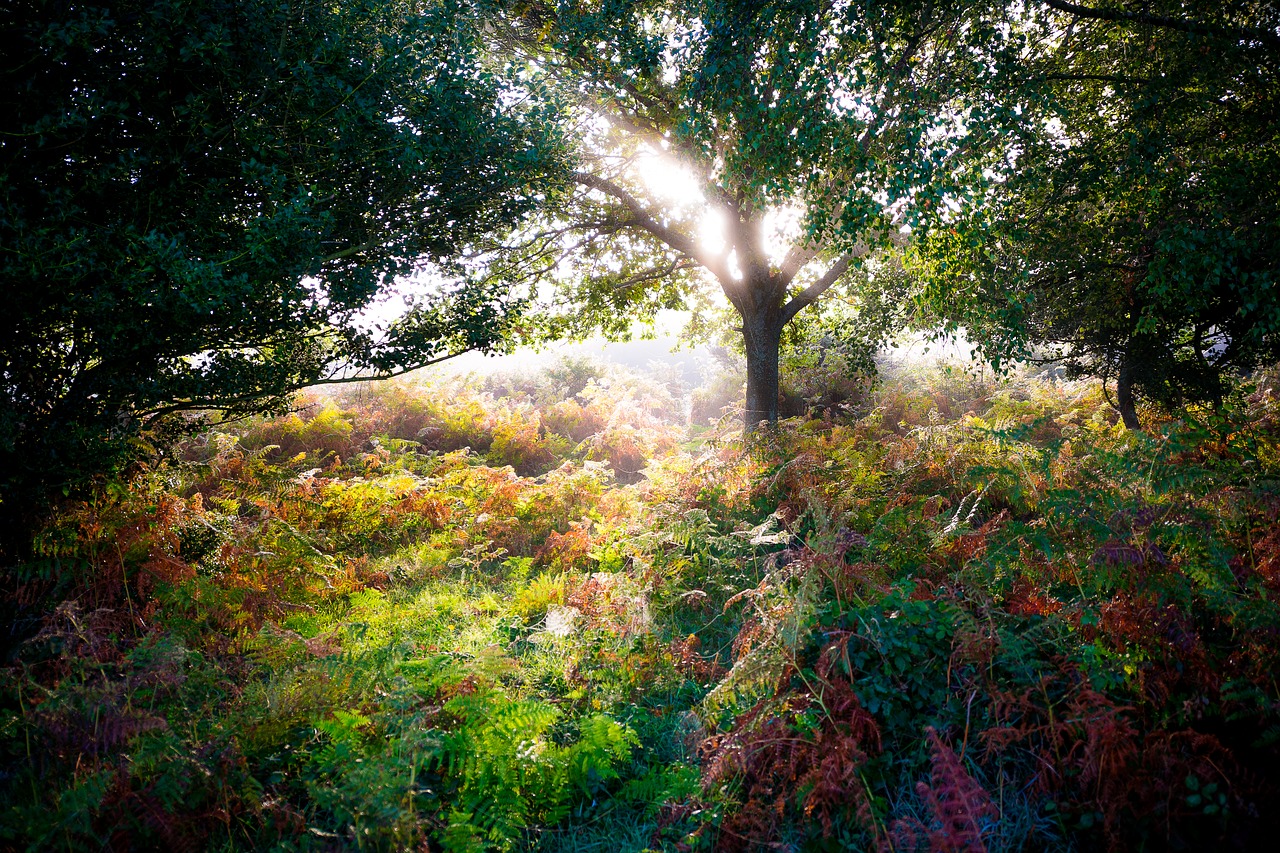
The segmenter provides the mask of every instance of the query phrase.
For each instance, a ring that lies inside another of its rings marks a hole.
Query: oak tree
[[[945,4],[892,0],[852,3],[800,0],[786,2],[610,0],[600,4],[566,1],[509,3],[508,49],[522,51],[568,106],[565,114],[581,141],[576,189],[526,244],[525,267],[557,279],[569,309],[560,326],[618,331],[659,309],[699,304],[704,283],[719,289],[740,318],[747,365],[746,416],[747,427],[778,419],[779,347],[784,328],[826,293],[853,280],[859,267],[876,249],[904,241],[910,228],[981,179],[981,155],[1018,114],[1004,82],[1029,44],[1001,3]],[[651,178],[654,160],[665,160],[682,175],[683,191],[673,195]]]
[[[1036,57],[1026,71],[1049,88],[1009,144],[1011,169],[946,229],[935,230],[918,246],[934,304],[955,323],[962,324],[996,362],[1021,357],[1064,362],[1076,373],[1097,375],[1115,383],[1115,404],[1128,428],[1140,428],[1137,404],[1142,398],[1168,407],[1222,398],[1233,375],[1280,358],[1280,18],[1274,5],[1246,0],[1208,4],[1150,2],[1125,8],[1045,0],[1042,9],[1054,48]]]
[[[0,509],[8,533],[51,495],[71,490],[131,458],[138,438],[174,413],[204,407],[240,413],[277,408],[296,388],[327,379],[389,375],[465,349],[498,345],[510,329],[512,304],[504,292],[469,278],[464,250],[483,236],[509,227],[556,186],[563,160],[554,129],[521,94],[519,81],[482,52],[485,13],[465,0],[343,0],[114,0],[97,4],[18,0],[0,11],[6,49],[0,73],[0,488]],[[362,321],[362,313],[391,282],[432,264],[440,292],[388,328]]]

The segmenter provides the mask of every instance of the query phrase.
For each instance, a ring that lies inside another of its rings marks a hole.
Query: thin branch
[[[692,268],[693,262],[675,260],[662,267],[651,268],[612,285],[614,291],[626,290],[638,285],[663,279],[675,273]]]
[[[469,347],[459,351],[449,353],[445,355],[419,362],[391,371],[345,377],[330,376],[307,384],[304,388],[323,385],[346,384],[368,381],[379,381],[398,377],[413,371],[445,362],[471,352],[478,351],[479,347]]]
[[[1153,82],[1152,78],[1128,77],[1121,75],[1089,74],[1051,73],[1032,79],[1047,81],[1086,81],[1112,83],[1122,85],[1130,84],[1145,85]]]
[[[1098,9],[1060,0],[1042,0],[1045,4],[1057,10],[1082,18],[1120,23],[1133,23],[1197,34],[1205,34],[1230,38],[1234,40],[1260,42],[1275,47],[1280,45],[1280,36],[1266,30],[1234,28],[1194,21],[1115,9]]]
[[[229,399],[223,398],[205,400],[195,399],[175,402],[167,406],[137,411],[133,415],[150,420],[186,411],[215,411],[226,412],[239,411],[270,394],[251,393]],[[419,362],[391,371],[345,377],[333,376],[314,380],[288,389],[285,393],[291,393],[309,388],[323,385],[350,384],[359,382],[378,381],[395,378],[416,370],[438,364],[476,350],[475,346],[439,357]]]
[[[663,133],[656,127],[646,125],[636,118],[609,109],[597,101],[589,99],[584,96],[581,103],[584,108],[598,115],[616,127],[636,137],[645,141],[661,150],[667,140]]]
[[[380,237],[360,244],[351,246],[326,256],[320,259],[320,263],[327,263],[357,254],[374,248],[382,244],[386,241]]]

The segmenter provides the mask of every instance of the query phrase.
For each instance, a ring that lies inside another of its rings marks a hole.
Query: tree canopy
[[[915,242],[930,303],[1001,361],[1050,344],[1077,369],[1117,379],[1120,407],[1131,424],[1135,394],[1166,403],[1219,397],[1225,375],[1280,354],[1277,80],[1276,20],[1267,4],[1241,0],[1200,16],[1171,1],[1122,10],[1050,0],[1024,7],[991,0],[946,5],[908,0],[857,3],[616,0],[580,2],[315,2],[134,0],[89,7],[26,0],[4,10],[13,58],[5,67],[0,139],[0,273],[11,308],[0,322],[0,505],[12,512],[23,494],[55,494],[129,457],[128,444],[173,413],[205,407],[237,412],[273,409],[304,384],[395,374],[469,348],[495,347],[529,330],[524,305],[554,281],[556,302],[540,315],[542,334],[620,333],[663,308],[705,306],[717,289],[738,316],[747,363],[746,424],[777,420],[779,349],[785,327],[834,289],[856,296],[883,268],[867,261],[882,248]],[[427,270],[437,291],[393,325],[372,323],[365,312],[397,277]],[[903,304],[871,289],[853,334],[874,345],[889,325],[875,318]]]
[[[27,497],[73,487],[86,476],[109,468],[140,429],[175,411],[204,407],[243,412],[278,407],[289,392],[318,380],[398,372],[467,348],[495,346],[509,330],[514,306],[504,291],[470,280],[463,251],[480,237],[508,227],[554,189],[564,150],[536,105],[520,100],[517,80],[482,52],[483,13],[463,2],[260,0],[129,0],[93,5],[22,0],[0,12],[7,44],[0,94],[0,286],[6,297],[0,330],[0,504],[8,516]],[[388,329],[359,319],[386,285],[429,264],[441,290]]]
[[[528,243],[525,263],[561,278],[573,309],[563,324],[618,331],[639,316],[696,301],[700,283],[714,283],[738,314],[748,361],[746,423],[778,418],[778,343],[784,327],[831,288],[845,281],[875,249],[895,243],[948,198],[963,194],[980,173],[978,156],[1016,115],[1016,102],[1002,82],[1028,44],[1002,3],[969,3],[954,7],[898,0],[851,4],[812,2],[610,2],[514,4],[509,43],[532,59],[564,96],[581,142],[577,189]],[[685,192],[675,198],[645,176],[646,163],[664,159],[682,171]]]
[[[1130,428],[1139,426],[1135,405],[1140,397],[1168,406],[1222,398],[1228,375],[1280,358],[1280,121],[1280,21],[1272,4],[1248,2],[1214,4],[1211,12],[1173,3],[1144,4],[1142,13],[1122,13],[1051,1],[1056,14],[1047,20],[1055,46],[1028,65],[1028,73],[1043,80],[1050,90],[1010,144],[1010,169],[948,229],[935,231],[924,241],[924,273],[933,300],[997,361],[1026,356],[1065,361],[1075,371],[1116,381],[1118,407]]]

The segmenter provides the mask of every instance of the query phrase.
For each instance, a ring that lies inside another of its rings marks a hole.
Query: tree
[[[1073,371],[1115,381],[1117,407],[1129,429],[1140,428],[1136,402],[1143,398],[1168,407],[1223,398],[1231,374],[1280,358],[1280,83],[1280,16],[1273,5],[1242,0],[1198,12],[1181,3],[1145,3],[1138,12],[1048,0],[1057,48],[1041,56],[1034,70],[1053,92],[1010,149],[1016,168],[947,230],[934,231],[921,246],[934,303],[977,338],[996,361],[1026,356],[1065,361]]]
[[[204,407],[242,413],[278,408],[291,391],[314,382],[397,373],[465,349],[496,346],[509,333],[515,304],[498,288],[469,279],[464,250],[483,236],[509,227],[556,187],[563,149],[533,105],[520,105],[515,80],[480,51],[484,16],[462,0],[344,0],[123,0],[96,5],[20,0],[0,12],[7,45],[0,84],[0,288],[6,296],[0,323],[0,506],[10,546],[30,509],[130,459],[132,443],[175,413]],[[448,284],[389,329],[361,320],[361,314],[388,284],[426,264]]]
[[[979,172],[977,156],[1016,115],[1003,82],[1026,43],[999,3],[940,4],[894,0],[840,4],[811,0],[780,2],[612,0],[590,3],[512,3],[509,48],[523,51],[576,108],[570,114],[583,141],[576,192],[526,244],[525,267],[555,275],[573,308],[560,326],[617,331],[658,309],[696,303],[700,283],[714,281],[739,317],[747,361],[746,425],[777,421],[779,346],[784,327],[831,289],[854,280],[853,273],[875,249],[905,240],[905,232],[946,200],[960,195]],[[684,198],[667,197],[645,177],[644,162],[663,157],[681,168],[688,188]],[[709,236],[707,223],[714,220],[721,233]]]

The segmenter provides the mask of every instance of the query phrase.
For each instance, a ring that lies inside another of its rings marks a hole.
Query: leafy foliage
[[[482,54],[481,14],[466,3],[304,2],[139,2],[98,7],[21,1],[5,13],[11,52],[3,74],[3,146],[0,150],[0,277],[10,305],[0,329],[0,506],[10,524],[41,503],[138,457],[146,433],[175,411],[212,408],[243,412],[284,409],[286,395],[307,384],[357,371],[383,376],[468,348],[499,346],[511,329],[512,295],[471,279],[458,254],[484,236],[510,226],[553,186],[561,149],[531,108],[515,107],[514,79]],[[442,298],[422,303],[390,329],[356,321],[393,279],[427,265],[443,278]],[[8,530],[4,546],[16,560],[24,545]],[[174,436],[151,433],[160,452]]]
[[[627,335],[636,319],[651,321],[660,309],[688,307],[698,315],[692,326],[702,330],[716,302],[732,311],[726,323],[746,354],[748,428],[778,417],[779,348],[784,328],[826,293],[841,292],[849,311],[824,331],[842,333],[848,352],[864,361],[896,327],[898,305],[855,271],[878,250],[904,242],[908,224],[918,225],[949,196],[967,195],[982,169],[980,153],[1013,120],[1020,93],[1006,99],[1019,54],[1031,48],[1005,3],[972,2],[948,5],[893,0],[839,5],[817,2],[569,2],[508,3],[502,40],[541,71],[550,90],[564,93],[565,113],[581,141],[572,190],[547,207],[543,222],[525,233],[514,272],[555,281],[556,295],[541,316],[550,333]]]
[[[939,311],[967,328],[996,362],[1026,356],[1064,360],[1077,375],[1095,375],[1117,382],[1117,403],[1134,428],[1138,397],[1168,407],[1223,398],[1233,373],[1272,363],[1280,352],[1280,305],[1277,301],[1278,237],[1277,74],[1276,10],[1266,3],[1234,2],[1203,11],[1177,3],[1151,3],[1137,16],[1083,15],[1080,4],[1047,4],[1070,13],[1046,21],[1058,47],[1031,62],[1048,91],[1011,147],[1008,179],[990,184],[988,196],[921,242],[928,296]]]
[[[448,850],[750,849],[775,842],[811,849],[1053,850],[1191,846],[1249,849],[1273,829],[1266,807],[1277,790],[1276,610],[1280,418],[1265,388],[1227,409],[1126,434],[1095,385],[1027,379],[995,386],[958,372],[890,378],[855,415],[786,422],[775,440],[705,432],[702,443],[681,447],[673,391],[620,371],[563,362],[541,375],[354,388],[279,418],[226,423],[184,445],[173,464],[65,511],[38,539],[43,558],[62,562],[55,582],[33,565],[25,585],[55,584],[61,601],[7,663],[0,712],[5,844],[35,849],[57,844],[311,849],[435,847]],[[591,459],[598,445],[575,429],[633,420],[649,411],[641,479]],[[516,458],[495,439],[511,422],[536,424]],[[583,417],[557,420],[571,401]]]

